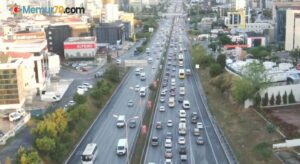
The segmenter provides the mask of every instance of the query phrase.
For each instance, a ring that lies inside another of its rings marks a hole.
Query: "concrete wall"
[[[260,93],[261,97],[264,97],[265,93],[267,92],[270,100],[271,97],[273,93],[274,95],[275,99],[276,98],[276,94],[277,95],[279,91],[281,96],[283,96],[284,92],[286,91],[288,96],[290,92],[292,89],[296,102],[300,102],[300,84],[296,84],[294,85],[289,85],[277,86],[273,86],[261,91]]]

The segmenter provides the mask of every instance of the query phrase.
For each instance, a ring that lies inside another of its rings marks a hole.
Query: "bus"
[[[180,79],[184,79],[185,77],[185,73],[184,69],[179,69],[179,77]]]
[[[184,57],[183,54],[179,54],[178,57],[178,62],[180,67],[183,67],[184,63],[183,59],[184,61]]]
[[[85,148],[81,156],[81,158],[82,164],[93,164],[96,159],[97,153],[98,152],[97,148],[97,144],[95,143],[89,143]]]

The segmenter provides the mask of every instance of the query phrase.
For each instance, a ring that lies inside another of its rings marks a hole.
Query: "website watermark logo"
[[[16,16],[19,14],[44,14],[48,15],[59,14],[84,14],[85,12],[85,8],[83,7],[71,7],[57,6],[45,7],[27,6],[21,6],[17,4],[13,4],[15,5],[11,5],[10,10],[13,15]]]

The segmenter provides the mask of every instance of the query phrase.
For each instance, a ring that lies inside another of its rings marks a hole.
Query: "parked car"
[[[9,114],[9,121],[11,121],[11,122],[20,120],[22,116],[20,113],[16,112],[13,112]]]

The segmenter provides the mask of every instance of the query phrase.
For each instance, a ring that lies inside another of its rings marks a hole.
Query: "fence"
[[[15,136],[16,133],[30,120],[31,116],[31,114],[30,113],[26,113],[26,115],[18,122],[16,126],[14,126],[14,128],[10,130],[6,133],[0,138],[0,145],[5,145],[7,140],[12,137]]]

